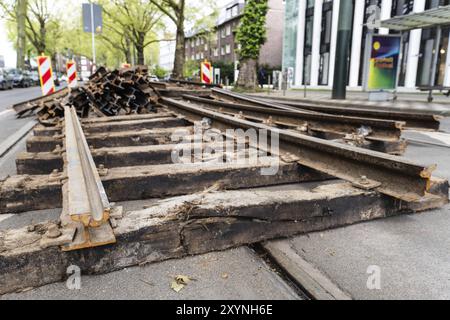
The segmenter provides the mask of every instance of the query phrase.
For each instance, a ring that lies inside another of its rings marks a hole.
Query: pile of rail
[[[70,265],[78,265],[84,274],[104,273],[132,266],[224,249],[406,213],[418,212],[440,207],[448,203],[448,181],[431,176],[435,166],[412,162],[388,153],[401,143],[401,129],[407,126],[437,127],[438,119],[428,119],[427,124],[412,122],[398,114],[393,119],[381,113],[376,117],[335,114],[300,108],[277,102],[268,102],[216,88],[202,88],[199,95],[195,84],[179,82],[160,86],[147,114],[80,118],[74,107],[64,106],[65,119],[54,126],[37,125],[32,136],[27,139],[27,151],[18,155],[16,162],[18,174],[0,182],[0,213],[18,214],[36,210],[62,208],[60,221],[39,223],[16,229],[0,232],[0,294],[63,280]],[[123,202],[134,200],[149,201],[133,205],[133,211],[126,210],[129,204]],[[172,86],[187,89],[168,92]]]
[[[13,106],[19,117],[23,117],[34,113],[38,115],[40,122],[45,125],[53,125],[64,117],[64,105],[73,106],[80,117],[85,118],[94,113],[99,117],[133,114],[145,114],[152,111],[152,101],[162,94],[172,94],[180,89],[181,93],[202,94],[209,93],[203,89],[216,86],[180,80],[171,80],[167,83],[152,82],[147,66],[138,66],[136,67],[110,71],[102,67],[98,69],[96,73],[91,76],[86,84],[70,89],[64,88],[51,95],[17,104]]]

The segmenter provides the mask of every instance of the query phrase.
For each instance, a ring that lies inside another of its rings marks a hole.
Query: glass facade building
[[[440,6],[449,5],[450,0],[286,0],[283,53],[283,70],[291,69],[293,76],[292,87],[301,87],[305,85],[312,87],[331,87],[333,82],[337,34],[338,13],[341,1],[354,1],[353,12],[350,13],[353,27],[352,31],[349,70],[349,87],[360,89],[363,85],[367,29],[365,25],[376,17],[382,20],[415,12],[420,12]],[[403,34],[402,43],[402,59],[400,69],[399,86],[410,89],[429,83],[435,36],[435,30],[430,29],[412,31]],[[450,28],[443,28],[436,78],[436,85],[450,86],[450,45],[449,40]],[[395,34],[395,31],[384,29],[375,29],[374,33],[387,34]]]

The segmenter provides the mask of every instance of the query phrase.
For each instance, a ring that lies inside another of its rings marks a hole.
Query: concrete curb
[[[37,123],[34,119],[24,125],[21,129],[9,137],[1,144],[0,145],[0,158],[2,157],[13,147],[25,136],[32,130]]]

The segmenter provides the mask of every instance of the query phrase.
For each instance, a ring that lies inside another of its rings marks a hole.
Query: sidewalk
[[[450,116],[450,99],[442,95],[436,95],[433,103],[427,103],[427,94],[423,93],[398,93],[397,101],[379,102],[368,101],[367,93],[358,91],[347,91],[347,100],[331,100],[331,90],[307,90],[305,99],[305,91],[298,89],[293,89],[285,92],[281,91],[270,91],[255,93],[253,95],[269,99],[283,99],[292,100],[290,99],[300,100],[307,103],[324,104],[330,104],[351,107],[372,108],[392,110],[397,109],[403,111],[413,111],[430,112],[446,116]]]

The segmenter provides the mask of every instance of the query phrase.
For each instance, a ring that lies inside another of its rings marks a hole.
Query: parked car
[[[12,75],[14,88],[15,87],[20,87],[25,88],[29,87],[33,85],[33,81],[31,77],[31,75],[29,71],[25,71],[18,69],[11,69],[7,71]]]
[[[159,82],[160,81],[158,77],[154,75],[150,75],[152,76],[149,76],[149,80],[153,82]]]
[[[31,71],[31,78],[34,84],[36,85],[40,85],[40,79],[38,71]]]
[[[11,75],[4,69],[0,69],[0,88],[4,90],[11,89],[13,89],[13,80]]]

